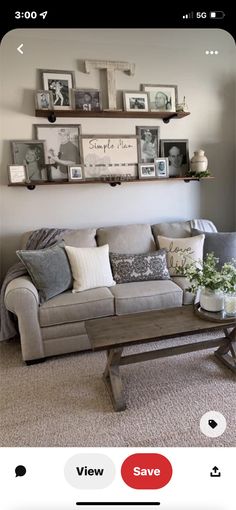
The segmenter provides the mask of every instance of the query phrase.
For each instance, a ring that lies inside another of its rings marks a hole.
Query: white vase
[[[222,311],[224,308],[224,296],[223,292],[218,290],[216,291],[205,288],[201,290],[200,295],[200,305],[203,309],[207,311],[214,312]]]
[[[208,166],[208,160],[206,156],[205,155],[205,151],[200,149],[201,150],[195,151],[194,150],[194,155],[191,159],[190,167],[193,172],[199,173],[204,172],[207,170]]]

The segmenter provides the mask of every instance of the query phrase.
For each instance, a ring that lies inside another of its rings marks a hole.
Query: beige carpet
[[[68,355],[50,359],[44,363],[28,367],[22,363],[19,343],[15,341],[0,343],[1,370],[0,395],[1,399],[0,438],[0,445],[5,447],[30,446],[86,447],[91,446],[108,447],[189,446],[235,446],[236,415],[235,408],[236,395],[235,375],[215,358],[212,351],[202,351],[149,362],[121,367],[128,406],[126,411],[119,413],[114,412],[101,376],[104,368],[105,353],[89,353]],[[210,409],[221,412],[227,420],[227,429],[221,437],[214,439],[207,438],[200,432],[199,423],[201,416]],[[177,340],[165,342],[165,346],[178,343]],[[128,352],[138,352],[141,347],[136,347]],[[198,339],[207,338],[205,334]]]

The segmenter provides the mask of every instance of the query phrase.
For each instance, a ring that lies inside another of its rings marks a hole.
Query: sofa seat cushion
[[[151,252],[156,250],[155,242],[152,233],[150,225],[144,224],[136,224],[132,225],[129,225],[100,228],[97,231],[97,242],[98,246],[108,244],[110,252],[122,254],[122,253],[129,254],[138,254]]]
[[[161,309],[171,307],[182,306],[183,292],[175,283],[170,280],[160,280],[162,281],[135,282],[122,284],[118,284],[114,287],[110,288],[110,290],[114,296],[115,300],[115,314],[120,315],[134,313],[145,311]]]
[[[51,299],[39,307],[39,318],[40,326],[43,327],[80,321],[89,319],[114,315],[114,298],[111,292],[108,288],[104,287],[105,288],[99,288],[87,290],[79,293],[65,292]]]
[[[192,304],[194,299],[194,294],[186,290],[191,284],[190,285],[189,279],[183,276],[173,276],[172,279],[173,282],[180,287],[183,291],[183,305]]]

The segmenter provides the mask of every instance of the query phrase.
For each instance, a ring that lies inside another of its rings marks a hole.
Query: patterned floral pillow
[[[167,267],[166,252],[163,248],[155,252],[151,252],[146,254],[129,254],[118,254],[110,253],[110,259],[113,275],[113,277],[117,284],[133,282],[170,279],[169,271]]]

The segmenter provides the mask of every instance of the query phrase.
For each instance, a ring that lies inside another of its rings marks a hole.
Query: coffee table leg
[[[126,409],[126,405],[124,395],[122,382],[119,369],[121,369],[119,365],[121,356],[124,348],[116,348],[118,349],[113,349],[107,352],[107,364],[103,376],[104,381],[109,392],[111,397],[113,406],[115,411],[122,411]]]
[[[236,328],[234,328],[229,334],[227,330],[225,330],[225,335],[228,340],[225,345],[219,347],[215,353],[215,356],[220,360],[229,368],[235,373],[236,373]]]

